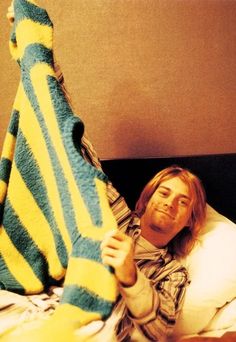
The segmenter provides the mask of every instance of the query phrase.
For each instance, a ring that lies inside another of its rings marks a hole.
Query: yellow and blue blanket
[[[103,172],[86,161],[81,151],[81,141],[85,127],[79,117],[74,114],[65,96],[55,75],[53,55],[53,25],[46,11],[38,6],[33,0],[14,0],[15,20],[10,42],[10,50],[13,57],[18,62],[21,72],[21,79],[15,100],[8,130],[4,144],[0,166],[0,288],[24,294],[30,294],[42,292],[51,285],[57,284],[64,279],[64,290],[61,302],[54,315],[78,321],[81,326],[95,319],[104,319],[109,316],[117,296],[117,284],[112,270],[102,264],[100,253],[100,243],[106,232],[117,227],[117,223],[110,208],[106,195],[107,177]]]

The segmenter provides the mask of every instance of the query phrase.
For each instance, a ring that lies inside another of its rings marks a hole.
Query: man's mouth
[[[176,218],[168,212],[164,210],[158,209],[156,209],[158,212],[163,214],[167,216],[173,220]]]

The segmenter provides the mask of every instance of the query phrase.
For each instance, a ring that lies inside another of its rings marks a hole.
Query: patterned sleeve
[[[169,274],[160,281],[153,284],[153,289],[159,300],[153,303],[157,302],[156,307],[153,307],[154,314],[154,319],[145,322],[145,318],[139,319],[133,319],[136,326],[149,341],[157,341],[161,340],[165,337],[170,336],[173,330],[177,318],[182,306],[186,287],[188,283],[188,279],[187,272],[184,268],[179,268],[179,270]]]

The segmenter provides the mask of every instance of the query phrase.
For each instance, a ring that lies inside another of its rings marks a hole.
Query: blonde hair
[[[204,188],[199,178],[194,174],[188,170],[175,165],[163,170],[157,173],[147,184],[144,188],[136,204],[135,210],[135,214],[139,217],[143,215],[146,209],[147,204],[150,199],[155,191],[163,181],[176,177],[180,178],[185,184],[189,187],[192,198],[192,210],[188,227],[184,227],[168,244],[168,250],[173,254],[180,256],[184,256],[188,254],[192,249],[197,239],[197,237],[205,219],[206,213],[206,197]]]

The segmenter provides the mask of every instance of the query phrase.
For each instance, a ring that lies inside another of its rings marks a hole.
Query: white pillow
[[[230,302],[226,304],[221,308],[218,310],[216,314],[207,326],[207,327],[204,328],[204,332],[212,331],[217,330],[226,329],[232,326],[236,325],[236,298]]]
[[[182,311],[181,312],[175,328],[174,334],[180,335],[195,334],[203,330],[209,323],[219,309],[236,296],[236,225],[225,217],[220,214],[208,205],[207,208],[207,218],[202,232],[199,237],[199,241],[192,251],[187,257],[180,261],[185,265],[189,272],[191,283],[187,288]]]

